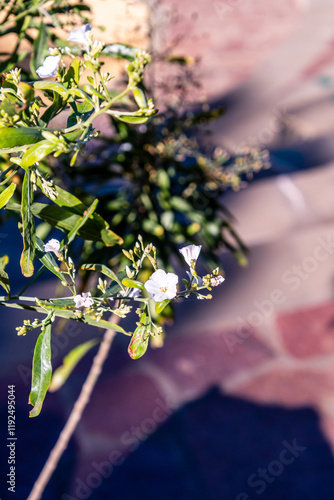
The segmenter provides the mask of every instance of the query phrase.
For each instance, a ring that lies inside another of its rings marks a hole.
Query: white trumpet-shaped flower
[[[44,245],[44,251],[47,252],[54,252],[58,258],[60,255],[60,242],[56,239],[51,239],[45,244]]]
[[[83,307],[87,308],[92,306],[94,303],[93,299],[91,297],[91,293],[89,292],[85,292],[87,293],[82,293],[81,295],[77,295],[73,297],[73,299],[75,303],[76,308],[80,308]]]
[[[167,299],[172,299],[176,296],[177,292],[178,276],[173,273],[166,273],[163,269],[159,269],[154,272],[144,286],[147,291],[151,294],[153,299],[157,302],[160,302]]]
[[[55,55],[57,56],[50,56],[46,57],[43,63],[43,65],[38,68],[37,68],[36,72],[40,78],[48,78],[57,76],[59,63],[60,63],[60,55]]]
[[[88,48],[89,44],[89,39],[88,35],[92,29],[90,24],[86,24],[70,32],[69,36],[66,40],[72,42],[85,46],[85,48]]]
[[[179,250],[180,252],[183,256],[187,264],[191,267],[191,261],[195,261],[196,262],[198,258],[201,251],[202,247],[201,245],[189,245],[185,247],[184,247]]]

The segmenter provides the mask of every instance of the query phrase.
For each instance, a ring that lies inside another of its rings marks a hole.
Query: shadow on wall
[[[319,419],[311,408],[291,410],[271,406],[265,407],[234,398],[222,396],[215,388],[202,398],[183,407],[154,434],[150,437],[120,466],[114,468],[112,474],[99,482],[99,487],[87,489],[86,493],[91,500],[190,500],[332,500],[334,496],[334,461],[329,447],[319,427]]]

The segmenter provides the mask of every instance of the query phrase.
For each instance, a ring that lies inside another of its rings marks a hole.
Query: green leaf
[[[103,100],[106,100],[105,96],[104,96],[99,92],[91,85],[87,84],[84,84],[82,88],[84,92],[88,93],[86,94],[94,95],[98,97]]]
[[[10,200],[14,193],[16,188],[16,184],[15,183],[11,183],[0,195],[0,209],[4,207],[8,202]]]
[[[0,284],[5,291],[7,292],[8,296],[10,296],[10,287],[8,274],[4,271],[4,269],[7,264],[9,260],[7,255],[3,255],[5,256],[0,257]]]
[[[73,241],[79,231],[93,214],[97,206],[99,200],[95,199],[94,201],[88,209],[84,212],[84,216],[79,218],[77,222],[70,232],[68,234],[65,239],[65,244],[68,245]]]
[[[102,51],[102,54],[106,56],[111,57],[129,60],[129,61],[133,61],[134,60],[136,56],[137,48],[128,45],[117,43],[112,44],[106,45]]]
[[[25,173],[22,186],[22,193],[21,210],[23,230],[23,242],[24,246],[20,261],[22,272],[25,277],[29,277],[33,275],[34,269],[33,263],[35,251],[35,226],[31,210],[31,208],[33,197],[31,177],[31,173],[28,169]]]
[[[64,105],[62,97],[58,94],[54,93],[53,101],[51,106],[46,109],[39,121],[40,125],[43,126],[47,126],[51,120],[53,118],[63,109],[63,105]]]
[[[86,354],[86,353],[100,342],[100,339],[93,339],[77,346],[73,349],[65,356],[63,360],[63,364],[55,370],[53,375],[49,389],[50,392],[54,392],[60,389],[64,384],[75,368],[79,362]]]
[[[72,127],[72,126],[77,124],[80,118],[84,121],[86,121],[93,112],[94,110],[94,104],[92,104],[88,101],[86,100],[83,102],[71,102],[70,104],[73,110],[73,112],[69,115],[67,123],[67,127]],[[81,133],[81,130],[78,131]]]
[[[140,326],[136,328],[129,345],[128,350],[129,356],[133,359],[138,359],[143,356],[146,352],[148,345],[149,335],[145,326]]]
[[[8,128],[0,128],[0,153],[1,149],[5,149],[23,146],[33,144],[39,141],[43,138],[40,131],[31,127],[21,127],[17,128],[12,127]]]
[[[69,94],[80,98],[85,100],[89,105],[91,109],[94,109],[94,103],[87,93],[82,90],[77,88],[74,88],[69,90]]]
[[[112,246],[123,243],[123,239],[120,237],[109,228],[109,224],[98,214],[94,213],[92,219],[93,220],[88,220],[84,227],[79,232],[79,236],[86,239],[90,239],[94,241],[102,241],[107,246]],[[69,212],[82,216],[87,209],[87,207],[76,197],[72,194],[64,190],[58,186],[54,186],[58,194],[57,198],[53,201],[59,206],[69,210]],[[89,232],[93,237],[86,236],[82,235],[89,229]],[[41,187],[40,181],[38,180],[39,187]]]
[[[31,208],[33,214],[49,223],[51,225],[65,232],[71,232],[75,228],[77,224],[80,224],[81,216],[59,207],[55,205],[48,205],[40,203],[34,203]],[[77,235],[85,240],[102,242],[107,246],[112,246],[121,242],[121,239],[114,233],[108,229],[103,228],[102,224],[100,224],[98,220],[92,218],[87,220],[83,226],[79,228]]]
[[[37,81],[32,84],[35,89],[52,91],[58,93],[62,98],[66,99],[68,96],[68,91],[65,86],[57,82],[45,81]]]
[[[122,284],[115,272],[105,265],[101,264],[84,264],[81,268],[86,270],[90,270],[100,272],[108,277],[114,281],[116,281],[122,290],[123,288]]]
[[[135,280],[133,280],[128,278],[124,278],[122,281],[122,283],[125,287],[141,289],[144,289],[144,285],[142,282]]]
[[[131,124],[142,124],[148,121],[148,117],[144,116],[137,116],[123,115],[116,113],[118,114],[113,114],[114,117],[123,122]]]
[[[166,300],[156,303],[155,310],[159,315],[171,301],[168,299],[164,299]]]
[[[44,140],[35,144],[28,149],[23,155],[21,164],[22,168],[26,169],[31,166],[37,162],[41,161],[43,158],[47,156],[53,152],[57,149],[57,144],[54,143],[48,140]]]
[[[139,108],[143,109],[147,108],[148,104],[146,96],[144,91],[143,88],[139,87],[137,87],[133,89],[133,94],[136,102],[139,107]]]
[[[45,396],[50,384],[52,374],[51,353],[51,321],[49,321],[41,332],[39,336],[35,347],[33,359],[31,392],[29,396],[29,403],[35,407],[30,412],[30,417],[38,416],[41,410]]]
[[[48,53],[48,31],[45,24],[43,17],[41,17],[40,27],[39,28],[38,35],[35,39],[33,45],[33,57],[31,58],[30,65],[31,70],[36,79],[38,76],[36,73],[36,69],[42,65],[45,57]]]
[[[75,57],[72,62],[64,78],[64,84],[67,88],[71,89],[72,87],[72,82],[77,86],[79,83],[80,73],[80,69],[81,61],[80,57]]]

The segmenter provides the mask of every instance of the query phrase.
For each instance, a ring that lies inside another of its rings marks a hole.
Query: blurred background
[[[150,48],[150,26],[155,25],[154,46],[168,42],[175,44],[174,53],[197,60],[196,78],[201,82],[199,93],[213,107],[223,107],[224,115],[201,129],[201,140],[235,151],[246,146],[269,149],[272,168],[257,174],[245,189],[224,194],[224,204],[236,218],[234,226],[250,250],[248,267],[241,267],[229,253],[220,255],[226,279],[210,302],[191,300],[176,307],[175,323],[168,327],[164,348],[151,350],[137,362],[127,358],[127,339],[118,336],[84,416],[43,497],[48,499],[151,500],[253,500],[259,498],[271,500],[332,500],[334,495],[334,175],[334,3],[330,0],[231,0],[140,2],[116,0],[95,0],[91,2],[96,24],[107,28],[98,38]],[[1,429],[6,429],[6,385],[15,383],[17,398],[17,497],[3,489],[4,498],[26,498],[76,399],[92,359],[82,360],[68,383],[58,393],[48,395],[40,417],[28,419],[28,399],[34,338],[15,336],[19,313],[3,314],[0,397],[3,402]],[[90,329],[71,325],[53,342],[55,365],[78,339],[91,338]],[[0,242],[19,259],[21,248],[20,237],[10,224],[1,226]],[[49,278],[36,288],[35,296],[53,294],[54,282]],[[7,470],[6,454],[1,451],[2,469]],[[121,63],[111,68],[115,75]],[[157,97],[163,103],[163,91]]]

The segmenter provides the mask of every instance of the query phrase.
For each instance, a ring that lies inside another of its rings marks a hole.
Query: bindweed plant
[[[200,282],[195,271],[196,258],[188,259],[192,275],[184,291],[177,290],[178,279],[176,275],[157,268],[156,248],[151,244],[144,246],[141,236],[133,250],[122,250],[130,261],[125,270],[117,274],[103,263],[87,263],[81,266],[83,270],[99,272],[104,278],[99,277],[97,289],[101,295],[92,297],[91,292],[77,293],[75,264],[69,255],[69,245],[78,236],[97,241],[107,246],[122,244],[122,239],[110,229],[108,223],[96,213],[97,199],[87,208],[73,195],[46,178],[39,163],[49,155],[57,157],[65,153],[71,155],[70,165],[74,165],[78,155],[89,141],[99,134],[93,128],[93,121],[103,114],[111,115],[118,120],[128,123],[144,123],[157,112],[151,100],[147,101],[145,94],[138,86],[142,81],[144,69],[151,57],[144,51],[135,51],[132,62],[127,66],[128,82],[124,90],[112,96],[107,87],[112,76],[101,72],[100,57],[105,45],[92,39],[90,25],[86,24],[70,33],[68,40],[82,46],[82,56],[74,56],[69,48],[53,48],[36,72],[43,80],[26,83],[20,80],[20,70],[14,69],[4,74],[0,94],[0,137],[1,153],[10,155],[10,165],[1,175],[1,185],[9,184],[0,194],[0,206],[21,213],[20,228],[23,240],[23,250],[20,262],[23,276],[32,277],[31,285],[46,268],[55,275],[71,295],[53,299],[30,298],[21,294],[11,296],[9,278],[4,269],[8,259],[5,255],[2,260],[0,282],[8,296],[0,298],[0,305],[33,311],[46,315],[43,320],[26,321],[18,329],[18,335],[24,335],[35,329],[42,329],[36,344],[33,362],[32,385],[29,401],[34,407],[29,415],[38,416],[51,380],[51,358],[50,343],[51,325],[56,317],[79,321],[101,328],[109,329],[133,336],[128,349],[130,356],[136,359],[145,353],[150,337],[162,334],[162,327],[153,321],[149,296],[139,296],[137,289],[150,293],[157,304],[154,312],[159,315],[172,299],[195,293],[200,298],[204,298],[200,291],[215,285],[217,270]],[[53,238],[45,244],[36,234],[34,217],[46,212],[50,215],[50,208],[53,212],[54,226],[68,231],[62,243]],[[134,332],[128,333],[120,326],[105,319],[110,313],[122,319],[131,312],[133,300],[138,303],[137,313],[140,319]],[[71,215],[65,219],[50,205],[34,203],[34,193],[38,190],[59,208],[70,211]],[[139,107],[133,111],[124,111],[115,108],[119,100],[130,92]],[[20,206],[11,202],[17,186],[11,179],[22,171],[23,175]],[[146,259],[154,269],[153,274],[145,284],[137,279]],[[49,124],[54,117],[66,112],[68,116],[66,128],[54,128]],[[36,256],[43,265],[34,276],[34,262]],[[81,83],[83,70],[90,72],[86,77],[88,83]],[[71,57],[71,63],[66,67],[64,56]]]
[[[239,189],[244,178],[267,166],[266,152],[248,149],[234,158],[221,147],[208,152],[192,135],[195,126],[219,117],[220,112],[203,107],[197,112],[185,112],[185,90],[178,77],[177,91],[170,90],[162,113],[158,113],[153,100],[155,85],[148,86],[143,79],[152,59],[148,52],[118,43],[106,44],[93,39],[89,18],[89,8],[82,2],[29,0],[22,2],[5,2],[0,37],[15,33],[17,41],[12,52],[6,53],[1,63],[2,78],[0,92],[0,208],[17,218],[22,237],[21,272],[29,281],[19,293],[12,294],[12,281],[6,272],[9,256],[0,256],[0,284],[7,294],[0,298],[0,306],[36,313],[36,319],[26,319],[17,329],[18,335],[38,335],[34,352],[30,395],[31,417],[39,416],[48,390],[55,391],[63,385],[81,358],[96,344],[100,346],[82,391],[62,434],[45,467],[28,500],[39,498],[77,423],[92,391],[110,347],[114,331],[129,336],[128,353],[133,360],[144,355],[150,345],[162,345],[164,317],[170,315],[172,304],[192,296],[200,300],[212,298],[211,290],[224,282],[224,276],[219,272],[217,252],[224,248],[230,250],[241,263],[245,263],[246,248],[234,230],[219,197],[227,188]],[[52,374],[51,337],[53,324],[57,318],[90,325],[105,332],[102,340],[97,338],[76,346]],[[46,272],[52,273],[60,284],[55,298],[28,296],[25,291]],[[126,59],[126,79],[116,79],[102,68],[105,56]],[[176,256],[188,265],[186,276],[179,278],[172,266]],[[114,132],[111,138],[99,130],[99,118],[108,117]],[[154,54],[153,65],[162,59],[185,68],[185,59]],[[134,327],[128,332],[119,323],[131,313]],[[200,254],[208,272],[198,276],[196,264]],[[61,241],[49,236],[52,227],[66,234]],[[57,28],[72,27],[66,41],[59,36]],[[21,50],[22,40],[30,47],[30,52]]]

